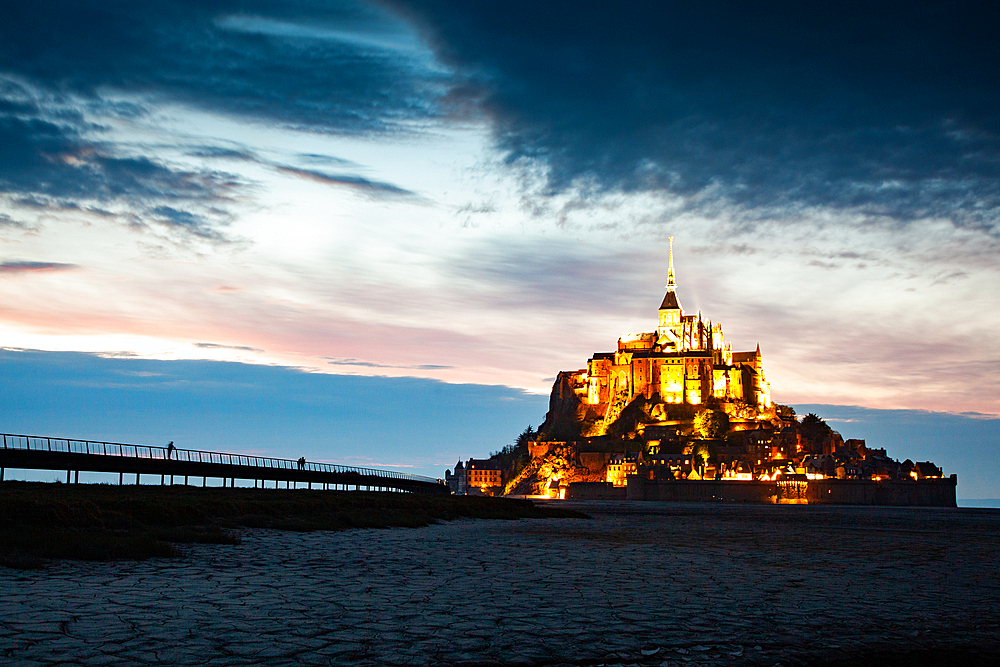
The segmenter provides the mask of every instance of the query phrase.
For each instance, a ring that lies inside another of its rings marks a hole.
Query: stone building
[[[638,473],[638,467],[641,461],[641,453],[633,453],[631,454],[615,454],[611,456],[606,466],[606,481],[617,487],[621,487],[626,485],[628,475],[633,475]]]
[[[657,331],[624,335],[620,338],[615,352],[597,352],[588,360],[586,369],[559,372],[553,389],[552,403],[579,402],[590,424],[583,436],[602,436],[629,404],[639,397],[658,403],[653,412],[665,422],[669,421],[670,406],[701,406],[712,400],[734,419],[754,421],[764,418],[775,419],[769,384],[765,376],[760,348],[745,352],[734,352],[724,338],[722,325],[704,319],[701,314],[685,314],[676,291],[671,237],[670,260],[666,293],[659,307]],[[546,422],[561,415],[549,413]]]
[[[446,469],[445,476],[445,481],[452,493],[463,495],[498,495],[502,490],[502,470],[496,461],[488,459],[470,459],[464,464],[460,461],[456,464],[454,474]]]

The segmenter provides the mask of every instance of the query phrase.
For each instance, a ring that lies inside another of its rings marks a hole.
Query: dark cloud
[[[128,0],[111,4],[97,0],[52,0],[32,3],[4,2],[4,19],[0,24],[0,68],[50,87],[95,96],[102,87],[141,93],[159,93],[203,108],[261,118],[324,131],[359,133],[386,131],[396,128],[400,121],[433,115],[439,88],[432,71],[421,71],[407,45],[402,23],[378,9],[357,1],[323,2],[319,0]]]
[[[0,274],[19,274],[35,272],[55,272],[73,270],[79,267],[74,264],[48,262],[26,261],[11,261],[0,263]]]
[[[370,180],[359,176],[339,174],[333,175],[313,170],[303,169],[280,165],[274,165],[277,171],[320,183],[351,188],[369,196],[378,198],[395,197],[412,198],[418,196],[413,192],[388,183]]]
[[[157,206],[150,211],[150,219],[162,225],[189,233],[207,240],[221,241],[226,239],[213,227],[212,222],[204,216],[168,206]]]
[[[36,3],[3,2],[0,44],[0,190],[30,207],[47,211],[119,209],[124,222],[140,229],[154,223],[210,240],[224,240],[222,229],[232,217],[227,210],[247,184],[217,169],[172,166],[162,155],[173,149],[192,157],[252,161],[275,166],[241,146],[124,146],[114,143],[102,121],[139,118],[164,100],[309,130],[351,134],[395,132],[410,120],[435,116],[442,74],[427,67],[428,52],[414,40],[412,29],[385,11],[358,1],[287,0],[277,3],[260,0],[160,0],[107,3],[90,0],[53,0]],[[410,196],[412,192],[357,176],[291,170],[295,175],[353,188],[373,196]],[[346,166],[348,162],[327,157],[325,163]]]
[[[251,161],[256,161],[257,157],[253,152],[245,149],[239,149],[215,146],[199,146],[188,151],[188,155],[193,157],[227,159]]]
[[[549,189],[559,192],[580,181],[600,189],[666,189],[686,196],[709,191],[750,207],[821,205],[856,208],[905,218],[944,214],[966,225],[996,228],[1000,184],[1000,49],[996,48],[1000,9],[994,2],[859,2],[822,4],[793,2],[536,2],[532,0],[498,0],[458,4],[436,0],[397,0],[396,6],[422,27],[440,58],[465,76],[466,86],[452,95],[463,103],[475,98],[494,124],[496,140],[510,162],[539,161],[547,167]]]
[[[7,227],[26,228],[26,225],[22,222],[13,218],[6,214],[0,212],[0,228]]]
[[[38,117],[0,115],[0,192],[11,195],[10,202],[24,208],[55,211],[86,211],[105,217],[119,215],[94,204],[118,203],[126,206],[132,217],[148,215],[178,223],[203,236],[209,225],[204,219],[197,225],[193,219],[180,220],[164,202],[183,202],[189,206],[209,207],[229,200],[241,183],[232,175],[220,171],[178,169],[144,156],[117,156],[114,147],[87,138],[79,125]],[[214,225],[227,218],[217,210],[211,217]]]

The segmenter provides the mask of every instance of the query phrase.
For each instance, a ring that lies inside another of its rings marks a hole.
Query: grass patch
[[[179,543],[239,544],[239,537],[231,531],[244,527],[302,531],[361,528],[418,527],[456,519],[589,518],[581,513],[560,508],[540,507],[527,500],[483,497],[363,492],[157,486],[73,485],[21,482],[0,483],[0,566],[31,569],[43,566],[45,559],[114,560],[180,556]]]

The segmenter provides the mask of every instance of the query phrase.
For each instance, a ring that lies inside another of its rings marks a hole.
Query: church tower
[[[673,262],[673,251],[672,247],[673,236],[668,238],[670,243],[668,280],[666,286],[667,292],[659,308],[657,335],[659,344],[665,348],[679,349],[682,333],[681,319],[683,312],[676,294],[676,287]]]

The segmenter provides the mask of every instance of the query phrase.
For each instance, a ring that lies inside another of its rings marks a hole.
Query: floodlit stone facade
[[[671,244],[667,291],[659,307],[656,332],[628,334],[619,339],[616,351],[595,353],[588,361],[586,369],[558,373],[552,396],[565,401],[571,393],[586,406],[592,425],[584,436],[601,436],[631,402],[639,396],[662,403],[652,412],[665,423],[669,421],[670,405],[702,406],[712,400],[733,418],[755,420],[773,417],[770,387],[765,375],[759,344],[754,351],[735,352],[724,338],[722,325],[704,319],[701,314],[685,314],[676,291]]]

